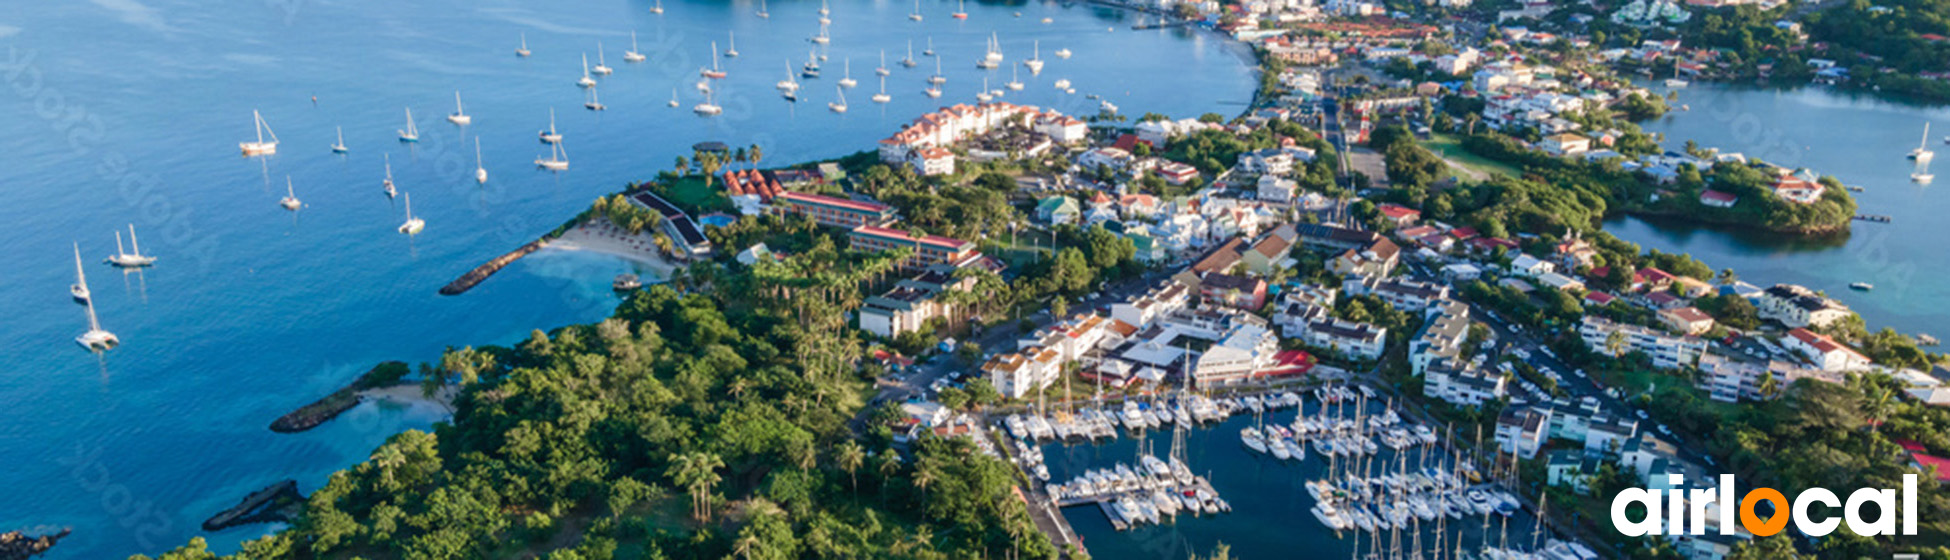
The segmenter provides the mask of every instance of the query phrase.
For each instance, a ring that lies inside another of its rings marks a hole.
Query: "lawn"
[[[1504,163],[1488,159],[1470,152],[1462,147],[1458,138],[1450,135],[1442,134],[1435,134],[1424,144],[1427,148],[1444,158],[1463,165],[1478,172],[1499,174],[1509,177],[1521,176],[1521,170]]]
[[[704,183],[703,177],[699,175],[690,175],[677,180],[672,184],[657,189],[658,193],[677,206],[694,214],[732,211],[732,205],[724,193],[722,184],[715,181],[708,188]]]

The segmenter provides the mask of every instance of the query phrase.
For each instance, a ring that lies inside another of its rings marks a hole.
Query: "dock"
[[[1854,216],[1853,215],[1853,220],[1880,223],[1889,223],[1893,220],[1889,215],[1866,214],[1859,214]]]
[[[495,258],[464,274],[440,289],[439,293],[443,295],[460,295],[471,289],[506,266],[521,258],[526,256],[547,246],[547,240],[536,240],[508,253]]]

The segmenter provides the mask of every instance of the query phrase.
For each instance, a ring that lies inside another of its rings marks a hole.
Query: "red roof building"
[[[1386,203],[1378,206],[1378,211],[1386,218],[1399,227],[1411,224],[1418,220],[1420,216],[1420,211],[1400,205],[1390,203]]]

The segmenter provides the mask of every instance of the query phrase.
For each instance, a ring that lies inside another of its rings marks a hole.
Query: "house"
[[[1075,200],[1066,196],[1052,196],[1041,199],[1038,203],[1036,209],[1036,216],[1042,222],[1054,225],[1063,224],[1075,224],[1080,216],[1080,208]]]
[[[1404,227],[1415,223],[1421,217],[1421,211],[1391,203],[1385,203],[1378,206],[1377,210],[1384,219],[1398,227]]]
[[[1601,460],[1595,457],[1590,457],[1576,450],[1560,449],[1550,452],[1546,465],[1546,482],[1552,486],[1565,485],[1580,495],[1590,493],[1590,481],[1598,472],[1602,464]]]
[[[948,291],[968,291],[977,279],[972,276],[957,276],[957,271],[966,266],[976,266],[976,259],[971,259],[960,263],[944,263],[926,267],[920,275],[899,282],[887,292],[866,299],[858,311],[860,328],[881,337],[893,338],[907,332],[918,331],[931,320],[938,318],[953,322],[963,319],[961,306],[942,302],[938,296]]]
[[[1090,170],[1101,168],[1106,168],[1114,170],[1121,170],[1131,161],[1132,155],[1127,151],[1113,147],[1098,147],[1089,150],[1078,156],[1077,164],[1085,169]]]
[[[1183,185],[1192,180],[1199,177],[1198,169],[1190,165],[1173,161],[1163,161],[1154,171],[1157,175],[1173,185]]]
[[[1295,181],[1270,174],[1261,176],[1257,182],[1257,199],[1268,202],[1284,204],[1292,202],[1298,186]]]
[[[999,354],[989,359],[981,368],[984,375],[1004,398],[1020,398],[1053,384],[1060,374],[1062,365],[1057,359],[1057,351],[1049,349],[1039,349],[1033,352],[1016,352]]]
[[[682,258],[693,259],[708,257],[713,249],[712,243],[704,234],[701,228],[690,216],[674,205],[653,193],[646,190],[636,192],[627,198],[632,204],[657,212],[664,217],[659,222],[659,226],[665,235],[672,240],[674,247]]]
[[[1826,187],[1817,181],[1809,180],[1790,174],[1780,176],[1771,186],[1772,191],[1783,199],[1800,204],[1811,204],[1820,200],[1825,191]]]
[[[1203,275],[1199,284],[1200,293],[1206,301],[1249,311],[1256,311],[1264,307],[1266,299],[1267,283],[1263,278],[1238,276],[1215,272],[1210,272]]]
[[[1293,238],[1291,225],[1283,225],[1264,236],[1247,251],[1242,254],[1242,260],[1250,272],[1262,275],[1271,275],[1287,257],[1292,247]],[[1280,233],[1286,231],[1286,236]]]
[[[1245,250],[1243,238],[1234,237],[1222,245],[1214,249],[1192,265],[1190,271],[1195,274],[1202,274],[1214,272],[1229,272],[1235,264],[1239,264],[1242,258],[1241,251]]]
[[[1729,208],[1735,205],[1738,201],[1738,197],[1730,193],[1710,189],[1706,189],[1701,194],[1699,198],[1701,204],[1711,207],[1720,208]]]
[[[1459,406],[1479,406],[1486,402],[1501,398],[1507,394],[1508,378],[1499,372],[1479,370],[1465,363],[1445,359],[1431,362],[1424,372],[1425,382],[1424,390],[1425,394]]]
[[[1553,272],[1538,275],[1536,279],[1540,284],[1551,287],[1553,289],[1565,292],[1575,292],[1585,290],[1586,286],[1583,282],[1568,276]]]
[[[1643,289],[1655,291],[1664,290],[1671,286],[1678,277],[1655,267],[1646,267],[1635,272],[1633,290]]]
[[[1117,202],[1121,215],[1127,218],[1140,218],[1154,216],[1159,210],[1159,201],[1155,196],[1147,194],[1129,194],[1119,197]]]
[[[955,156],[953,152],[940,146],[915,150],[909,162],[917,174],[924,176],[948,175],[955,173]]]
[[[1598,253],[1596,249],[1580,237],[1574,235],[1569,238],[1559,242],[1554,248],[1554,260],[1566,270],[1572,270],[1592,265]]]
[[[1365,360],[1378,360],[1385,348],[1386,340],[1386,329],[1369,324],[1329,318],[1308,322],[1304,336],[1300,337],[1303,342],[1314,347],[1330,349],[1348,357]]]
[[[1519,253],[1512,261],[1509,270],[1512,275],[1535,278],[1543,274],[1555,272],[1555,266],[1551,263],[1531,256],[1527,254]]]
[[[1433,305],[1446,300],[1450,293],[1448,285],[1417,281],[1406,277],[1360,276],[1350,276],[1344,280],[1343,287],[1350,296],[1373,295],[1399,310],[1408,312],[1419,313]]]
[[[1658,313],[1659,320],[1668,328],[1680,333],[1688,335],[1702,335],[1711,330],[1715,323],[1712,317],[1692,306],[1663,310]]]
[[[1512,407],[1505,409],[1498,419],[1494,434],[1494,438],[1504,452],[1527,459],[1534,458],[1548,437],[1550,413],[1548,409],[1542,410]]]
[[[1780,340],[1782,347],[1797,352],[1824,371],[1846,371],[1864,368],[1871,363],[1867,357],[1856,351],[1841,344],[1828,336],[1812,332],[1805,328],[1795,328]]]
[[[1158,287],[1128,301],[1116,303],[1111,306],[1111,317],[1139,328],[1149,328],[1154,322],[1171,313],[1189,307],[1191,287],[1175,281],[1168,281]]]
[[[1294,155],[1278,148],[1268,148],[1260,150],[1243,152],[1238,155],[1236,165],[1239,170],[1246,173],[1257,174],[1285,175],[1292,173],[1296,159]]]
[[[1590,150],[1590,139],[1574,133],[1561,133],[1545,137],[1538,144],[1539,148],[1552,155],[1559,156],[1573,155]]]
[[[805,215],[813,218],[815,222],[823,226],[838,227],[849,229],[867,225],[884,225],[894,220],[896,214],[891,206],[875,202],[861,201],[816,194],[786,191],[773,198],[773,207],[783,213]]]
[[[903,264],[903,268],[918,268],[944,263],[954,263],[980,256],[974,243],[942,236],[926,235],[915,237],[909,232],[874,226],[861,226],[849,232],[849,244],[856,249],[866,251],[882,251],[909,249],[915,253]]]
[[[1346,249],[1329,263],[1329,270],[1342,275],[1385,276],[1398,264],[1400,249],[1392,240],[1376,236],[1372,242],[1362,247]]]
[[[1580,337],[1591,350],[1613,357],[1617,357],[1630,352],[1643,352],[1651,358],[1654,368],[1673,369],[1692,365],[1708,347],[1704,340],[1691,336],[1676,336],[1642,326],[1618,323],[1592,315],[1585,315],[1579,328]]]
[[[1807,367],[1797,362],[1756,357],[1732,352],[1711,351],[1701,356],[1698,364],[1700,388],[1708,392],[1710,399],[1723,402],[1754,401],[1772,399],[1784,393],[1786,388],[1802,378],[1835,384],[1844,383],[1846,379],[1843,373]]]
[[[1832,299],[1823,296],[1803,286],[1784,284],[1778,284],[1759,293],[1754,302],[1760,318],[1777,321],[1790,328],[1809,327],[1824,327],[1853,313],[1848,307]]]

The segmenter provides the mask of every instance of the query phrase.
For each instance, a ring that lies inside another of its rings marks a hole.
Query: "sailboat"
[[[1054,82],[1054,87],[1060,90],[1069,90],[1071,85],[1070,80],[1066,79],[1059,79]]]
[[[891,96],[886,93],[885,82],[885,78],[883,75],[880,79],[880,91],[871,98],[875,103],[887,103],[891,101]]]
[[[609,75],[613,73],[613,69],[607,66],[606,63],[601,42],[599,40],[598,45],[598,62],[595,66],[591,68],[591,72],[597,75]]]
[[[1007,89],[1014,91],[1020,91],[1024,89],[1024,84],[1019,81],[1019,74],[1012,66],[1012,81],[1006,84]]]
[[[680,102],[678,98],[678,94],[676,88],[673,88],[673,95],[672,99],[668,102],[668,106],[674,108],[680,106]]]
[[[650,9],[651,13],[660,15],[664,13],[664,9],[661,4],[661,0],[656,0],[655,5]]]
[[[400,141],[406,143],[415,143],[419,141],[419,135],[417,127],[411,114],[410,107],[405,109],[406,117],[406,128],[398,131],[398,136]]]
[[[337,131],[337,142],[331,146],[331,152],[339,154],[344,154],[350,151],[348,149],[343,140],[342,127],[334,127]]]
[[[968,19],[968,15],[965,10],[965,0],[962,0],[958,5],[957,11],[952,14],[953,19],[965,20]]]
[[[857,86],[857,81],[850,77],[850,57],[843,62],[843,78],[836,83],[841,87],[848,88]]]
[[[393,198],[397,193],[390,168],[390,154],[385,154],[385,178],[382,183],[383,191],[389,198]]]
[[[1038,39],[1033,43],[1034,49],[1032,58],[1024,61],[1023,65],[1031,69],[1033,75],[1039,74],[1044,67],[1044,63],[1040,58],[1040,41]]]
[[[295,192],[292,185],[291,178],[287,175],[287,196],[280,199],[280,206],[288,210],[295,211],[302,207],[302,202],[295,196]]]
[[[728,32],[728,48],[724,51],[723,56],[728,57],[736,57],[740,55],[735,46],[735,34],[731,32]]]
[[[776,87],[783,92],[788,93],[795,91],[799,88],[799,84],[795,79],[790,67],[790,62],[789,58],[786,62],[787,71],[786,78],[777,83]]]
[[[458,91],[456,91],[456,112],[448,116],[447,120],[455,124],[464,126],[471,123],[471,116],[465,114],[463,109]]]
[[[139,246],[132,223],[129,227],[132,252],[123,252],[119,232],[116,232],[117,254],[107,257],[106,262],[119,267],[130,268],[146,267],[154,264],[156,257],[143,255],[140,252]]]
[[[820,72],[818,63],[816,53],[809,51],[809,59],[802,69],[801,75],[807,78],[817,78]]]
[[[936,58],[937,62],[937,70],[935,74],[931,76],[928,80],[931,84],[939,85],[944,84],[947,80],[941,69],[941,62],[939,58]]]
[[[936,55],[936,51],[932,48],[932,39],[930,35],[927,39],[926,47],[922,54],[925,56],[929,56],[931,57]]]
[[[1927,141],[1929,133],[1929,122],[1926,121],[1922,136],[1918,147],[1910,151],[1908,155],[1909,159],[1920,161],[1925,161],[1931,159],[1935,153],[1927,148]]]
[[[885,52],[883,48],[880,53],[880,65],[875,70],[876,75],[884,77],[890,75],[891,71],[885,66]]]
[[[704,102],[693,107],[694,112],[702,116],[711,116],[723,113],[723,108],[713,103],[711,93],[706,91],[707,100]]]
[[[547,159],[537,158],[535,162],[539,168],[554,171],[563,171],[568,168],[569,162],[566,158],[566,153],[562,143],[558,142],[551,145],[551,154]]]
[[[766,8],[766,4],[765,0],[760,0],[760,6],[755,13],[756,17],[769,19],[769,12]]]
[[[819,33],[811,38],[810,39],[811,42],[816,44],[825,45],[830,44],[830,37],[826,23],[821,23]]]
[[[584,107],[589,110],[594,111],[601,111],[606,109],[606,106],[600,103],[597,92],[597,88],[591,88],[587,90],[590,95],[589,100],[585,102]]]
[[[253,114],[257,137],[255,142],[243,142],[239,144],[242,155],[247,157],[252,156],[275,154],[278,142],[275,134],[261,116],[259,112],[254,109]],[[269,131],[271,139],[267,142],[263,138]]]
[[[71,286],[71,292],[77,300],[84,304],[89,322],[89,329],[75,339],[78,344],[91,351],[98,351],[112,349],[119,344],[119,339],[113,334],[101,328],[90,297],[85,278],[82,273],[78,244],[75,244],[75,253],[77,272],[77,283]]]
[[[711,58],[712,64],[711,68],[707,69],[700,69],[700,75],[706,78],[715,79],[722,79],[728,74],[720,69],[718,53],[715,41],[712,41],[712,50],[713,53]]]
[[[914,10],[908,17],[909,20],[919,22],[924,19],[920,11],[920,4],[919,0],[916,0]]]
[[[480,146],[479,137],[475,137],[476,143],[477,167],[475,175],[478,184],[485,184],[488,178],[488,174],[484,167]]]
[[[836,113],[845,113],[848,108],[844,95],[844,87],[835,87],[838,94],[838,98],[836,102],[828,102],[829,109]]]
[[[819,16],[819,22],[822,24],[826,24],[830,23],[830,10],[827,4],[826,0],[822,0],[822,5],[818,12]]]
[[[85,303],[90,301],[91,297],[91,293],[87,285],[81,259],[78,248],[78,243],[74,243],[74,253],[77,277],[76,283],[71,285],[71,296],[75,301]]]
[[[1071,57],[1072,53],[1069,49],[1065,48],[1061,48],[1054,53],[1058,58],[1063,59],[1067,59]]]
[[[397,229],[400,233],[410,235],[415,235],[423,231],[425,224],[424,220],[415,217],[411,214],[410,193],[405,193],[405,209],[406,219]]]
[[[638,51],[638,46],[636,32],[632,29],[631,36],[631,48],[625,51],[624,56],[624,60],[629,63],[643,62],[647,57]]]
[[[555,122],[555,115],[552,108],[550,110],[550,123],[548,129],[539,133],[538,135],[540,142],[549,144],[558,143],[562,140],[562,135],[557,132]]]
[[[583,73],[576,83],[581,87],[593,87],[596,83],[591,76],[589,67],[587,61],[586,52],[582,56],[582,63]]]
[[[520,47],[514,52],[519,57],[527,57],[531,55],[531,51],[527,48],[525,40],[525,33],[521,33]]]
[[[939,98],[942,94],[942,90],[937,87],[931,86],[923,91],[929,98]]]
[[[901,60],[900,64],[905,67],[911,68],[917,66],[918,62],[913,59],[913,52],[911,40],[909,40],[907,46],[907,52],[906,57]]]
[[[979,101],[985,103],[990,102],[994,97],[988,88],[988,82],[986,76],[983,79],[983,86],[976,96]]]
[[[985,54],[985,60],[996,63],[1003,61],[1004,56],[1000,49],[999,39],[996,34],[992,32],[988,50]]]

